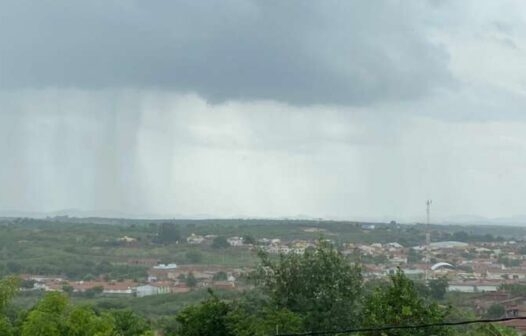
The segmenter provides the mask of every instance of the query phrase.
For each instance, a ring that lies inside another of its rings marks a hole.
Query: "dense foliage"
[[[153,335],[150,325],[145,319],[128,310],[113,310],[100,313],[87,306],[75,306],[70,304],[67,296],[56,292],[46,294],[30,311],[20,311],[14,318],[0,312],[0,336],[13,336],[17,335],[24,336],[148,336]],[[0,282],[0,301],[7,305],[16,290],[16,283],[10,279]]]
[[[358,308],[362,284],[363,282],[360,267],[351,264],[337,252],[331,244],[321,241],[316,249],[308,250],[302,255],[292,253],[280,256],[278,262],[272,262],[266,254],[261,254],[262,262],[258,276],[259,282],[268,293],[277,308],[285,308],[302,315],[305,319],[305,327],[310,330],[325,330],[331,328],[341,328],[355,326],[358,320]]]
[[[449,312],[447,308],[440,307],[436,302],[429,302],[425,298],[420,296],[414,283],[410,280],[398,269],[397,273],[390,277],[390,284],[376,288],[370,296],[366,297],[364,304],[363,315],[363,319],[364,325],[369,327],[388,325],[413,325],[434,323],[438,323],[445,320]],[[427,335],[431,332],[432,335],[448,335],[452,332],[447,328],[441,327],[435,328],[409,330],[411,335]],[[390,335],[408,335],[408,330],[398,330],[390,332]],[[382,333],[374,333],[371,335],[382,335]]]

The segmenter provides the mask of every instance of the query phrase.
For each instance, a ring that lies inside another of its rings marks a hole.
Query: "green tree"
[[[273,261],[265,254],[260,252],[261,264],[256,276],[257,284],[264,288],[278,309],[287,309],[302,316],[307,330],[326,330],[338,328],[348,328],[356,325],[359,312],[358,306],[362,288],[362,279],[360,267],[352,264],[329,243],[320,240],[314,250],[306,251],[303,255],[293,254],[280,255],[278,262]]]
[[[20,282],[20,286],[21,288],[30,289],[34,288],[35,280],[23,280]]]
[[[220,271],[215,274],[214,273],[213,280],[216,281],[225,281],[229,278],[228,277],[227,273],[223,271]]]
[[[408,252],[407,258],[407,262],[411,264],[413,263],[417,263],[421,261],[423,257],[423,255],[417,251],[411,248],[410,248]]]
[[[496,324],[485,324],[470,328],[467,332],[463,333],[463,335],[470,336],[518,336],[519,334],[512,328]]]
[[[34,310],[29,314],[27,318],[24,322],[22,328],[21,336],[61,336],[61,329],[60,321],[56,317],[49,313],[43,312],[38,310]]]
[[[183,238],[179,229],[175,224],[169,223],[162,223],[159,228],[158,235],[158,240],[159,242],[164,244],[182,242]]]
[[[469,239],[469,234],[464,231],[457,231],[459,232],[455,232],[452,237],[453,239],[454,240],[463,242],[467,242]]]
[[[526,285],[516,284],[503,284],[499,286],[500,291],[501,290],[508,291],[513,295],[526,295]]]
[[[74,290],[74,289],[71,285],[67,284],[63,285],[62,288],[63,292],[64,292],[71,296]]]
[[[36,306],[36,310],[47,313],[58,315],[62,314],[65,310],[68,304],[68,300],[66,296],[60,293],[56,292],[50,292],[41,299]]]
[[[248,311],[242,307],[237,307],[228,314],[227,319],[228,328],[232,335],[239,336],[263,336],[275,334],[276,332],[283,333],[297,333],[303,331],[303,326],[304,322],[300,316],[285,308],[273,309],[269,307],[262,308],[256,313]]]
[[[230,336],[227,320],[227,316],[231,309],[227,303],[221,301],[213,294],[209,299],[197,305],[188,306],[176,315],[176,319],[179,323],[178,336],[202,336],[206,335],[223,336]]]
[[[14,329],[10,320],[4,314],[5,310],[7,306],[15,295],[17,291],[19,283],[19,280],[13,277],[9,277],[11,278],[6,278],[0,281],[0,336],[9,336],[13,335]]]
[[[74,307],[68,315],[66,322],[66,330],[65,335],[70,336],[89,336],[96,335],[100,336],[107,335],[109,336],[114,334],[114,323],[110,316],[106,315],[101,316],[97,316],[91,308],[87,307]]]
[[[186,277],[184,280],[186,285],[191,288],[192,288],[196,287],[198,282],[196,278],[195,277],[191,271]]]
[[[230,245],[225,237],[221,236],[215,237],[212,243],[212,247],[217,249],[221,249],[228,248]]]
[[[201,252],[193,250],[186,252],[185,256],[187,260],[191,263],[197,263],[201,262],[203,258],[203,254]]]
[[[20,264],[16,262],[10,261],[8,261],[6,265],[7,269],[9,273],[19,273],[23,270],[23,266]]]
[[[430,292],[431,297],[437,300],[443,300],[445,296],[447,289],[449,285],[447,277],[443,276],[436,279],[433,279],[428,282],[429,294]]]
[[[148,322],[143,318],[130,310],[117,310],[110,313],[110,314],[114,321],[114,327],[116,332],[118,336],[129,336],[146,335],[150,330],[150,326]]]
[[[13,297],[16,295],[20,281],[14,277],[8,277],[0,281],[0,314],[4,310]]]
[[[103,293],[104,289],[102,286],[96,286],[91,288],[90,288],[85,291],[84,294],[87,297],[92,298],[96,296],[100,295]]]
[[[67,304],[67,298],[63,294],[54,292],[46,295],[27,316],[22,326],[22,336],[60,336],[66,328],[65,324],[64,315],[63,317]]]
[[[399,268],[396,273],[390,277],[391,283],[387,285],[378,288],[371,294],[365,298],[363,314],[363,325],[373,327],[385,325],[405,325],[435,323],[442,322],[448,314],[448,309],[442,308],[435,303],[429,303],[424,298],[420,297],[412,281],[406,277]],[[442,327],[435,328],[407,330],[394,330],[389,332],[389,335],[395,336],[406,335],[450,335],[450,329]],[[380,332],[373,332],[368,335],[386,335]]]
[[[12,336],[14,333],[14,329],[11,323],[7,318],[8,317],[2,316],[0,314],[0,336]]]
[[[494,303],[488,309],[486,313],[486,316],[489,318],[500,318],[504,316],[505,314],[505,310],[504,306],[500,304]]]
[[[249,244],[254,245],[256,244],[256,240],[253,236],[249,235],[244,235],[243,238],[243,244]]]

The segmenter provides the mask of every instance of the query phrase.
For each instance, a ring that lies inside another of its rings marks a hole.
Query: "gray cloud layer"
[[[418,13],[433,16],[436,6],[406,1],[245,1],[231,0],[218,2],[185,0],[169,1],[112,1],[102,0],[80,1],[55,1],[1,0],[0,8],[0,88],[9,89],[55,87],[94,89],[122,87],[131,88],[155,88],[197,93],[210,101],[241,100],[275,100],[296,104],[362,104],[383,101],[415,99],[450,82],[451,78],[447,67],[448,55],[442,46],[427,39],[425,27]]]
[[[42,211],[72,208],[87,210],[115,210],[126,213],[185,214],[206,213],[215,216],[291,216],[299,214],[329,217],[398,219],[424,217],[423,201],[432,197],[437,217],[464,214],[505,216],[525,213],[522,191],[526,188],[526,126],[524,111],[526,97],[526,2],[516,0],[414,1],[397,0],[373,1],[130,1],[0,0],[0,135],[0,211],[12,209]]]

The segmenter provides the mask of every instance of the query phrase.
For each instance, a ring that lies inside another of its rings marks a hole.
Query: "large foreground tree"
[[[390,276],[390,283],[378,287],[368,296],[364,299],[364,309],[362,313],[364,326],[372,327],[385,326],[414,325],[429,324],[443,322],[449,313],[449,309],[440,306],[435,302],[431,302],[420,296],[414,282],[407,278],[399,268],[396,273]],[[450,328],[440,327],[432,328],[395,330],[387,332],[375,332],[369,333],[369,335],[382,336],[387,335],[394,336],[419,335],[423,336],[432,335],[449,335],[453,332]]]
[[[277,309],[284,308],[303,316],[306,330],[331,330],[359,325],[359,305],[363,280],[360,266],[351,263],[328,242],[319,240],[316,249],[307,249],[304,254],[289,253],[280,255],[278,260],[274,261],[262,252],[260,255],[262,262],[257,276],[258,284],[265,289]]]

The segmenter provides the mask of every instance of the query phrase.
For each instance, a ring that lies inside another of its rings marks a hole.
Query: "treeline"
[[[138,335],[151,335],[154,329],[168,336],[202,336],[206,335],[223,336],[257,336],[314,331],[335,331],[353,328],[373,327],[389,325],[407,325],[439,323],[456,319],[462,313],[435,300],[443,295],[444,283],[416,284],[409,279],[399,270],[386,281],[367,283],[363,279],[360,265],[349,261],[331,245],[320,241],[316,249],[306,251],[303,255],[292,254],[282,255],[276,259],[260,253],[260,265],[251,277],[255,287],[234,300],[222,300],[212,292],[203,302],[185,307],[170,318],[161,320],[153,327],[147,320],[126,310],[103,310],[69,304],[67,295],[56,293],[48,294],[30,310],[16,310],[8,302],[16,294],[17,282],[11,278],[0,283],[0,336],[21,336],[38,335],[45,336]],[[454,328],[445,326],[422,329],[399,330],[380,333],[361,333],[368,336],[392,335],[396,336],[415,335],[455,336],[460,335],[516,335],[513,330],[498,326],[485,325],[477,327]]]
[[[45,275],[50,274],[55,274],[63,275],[69,279],[90,280],[104,276],[111,279],[141,279],[147,277],[147,267],[139,265],[113,264],[106,260],[97,262],[78,256],[65,256],[56,254],[48,256],[46,261],[39,260],[25,261],[21,262],[15,261],[9,261],[4,264],[0,262],[0,276],[12,274],[41,274]]]
[[[457,231],[452,234],[444,233],[444,237],[445,239],[463,242],[501,242],[505,240],[502,236],[495,236],[489,233],[481,234],[469,233],[465,231]]]

